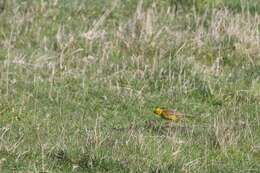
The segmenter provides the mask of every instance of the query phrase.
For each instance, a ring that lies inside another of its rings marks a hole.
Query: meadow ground
[[[196,4],[179,2],[177,11],[171,1],[147,0],[120,1],[104,0],[94,1],[68,0],[58,1],[30,0],[26,1],[10,0],[0,4],[0,172],[37,172],[41,173],[64,172],[178,172],[186,173],[195,172],[259,172],[260,168],[260,6],[259,0],[249,1],[229,0],[225,1],[217,0],[206,1],[200,0]],[[154,116],[152,112],[157,105],[176,109],[194,117],[174,124],[169,124],[165,121]]]

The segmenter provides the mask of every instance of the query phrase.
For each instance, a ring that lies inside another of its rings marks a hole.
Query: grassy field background
[[[62,172],[175,172],[189,173],[194,172],[250,172],[255,173],[260,171],[260,15],[260,0],[233,0],[189,1],[135,0],[131,1],[93,0],[55,0],[51,1],[39,0],[1,0],[0,6],[0,172],[37,172],[41,173]],[[195,117],[171,124],[154,116],[152,111],[157,105],[175,109]]]

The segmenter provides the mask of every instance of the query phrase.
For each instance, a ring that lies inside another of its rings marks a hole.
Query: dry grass
[[[259,116],[260,86],[259,82],[260,70],[259,34],[260,18],[258,13],[250,13],[249,9],[236,12],[224,5],[208,8],[195,9],[182,3],[177,12],[169,10],[168,2],[135,1],[131,2],[111,1],[90,2],[76,1],[71,2],[51,1],[22,2],[13,0],[6,2],[0,16],[0,96],[0,172],[166,172],[256,172],[260,169],[259,160],[260,121]],[[158,105],[173,108],[194,116],[194,119],[176,124],[168,124],[152,115],[152,109]]]

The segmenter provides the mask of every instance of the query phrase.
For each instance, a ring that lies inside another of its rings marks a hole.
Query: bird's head
[[[156,107],[153,112],[157,115],[161,116],[160,115],[162,114],[163,110],[162,108],[158,107]]]

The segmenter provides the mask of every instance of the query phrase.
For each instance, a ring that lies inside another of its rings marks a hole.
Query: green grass
[[[259,23],[258,4],[250,1],[246,4],[236,1],[197,1],[197,4],[180,2],[177,12],[170,10],[171,1],[119,1],[115,3],[106,0],[94,1],[24,1],[12,0],[0,4],[0,90],[0,172],[140,172],[257,172],[260,168],[260,121],[259,117],[260,90]],[[155,106],[162,106],[176,109],[195,118],[171,124],[152,115]]]

